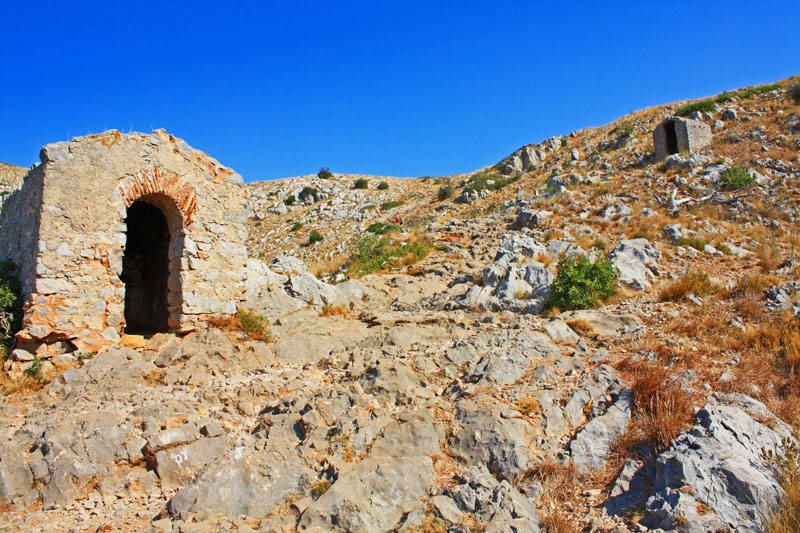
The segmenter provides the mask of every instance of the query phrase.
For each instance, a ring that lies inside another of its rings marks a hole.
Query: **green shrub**
[[[21,287],[15,263],[10,260],[0,261],[0,353],[0,359],[4,358],[15,333],[21,328],[22,314]]]
[[[359,178],[354,182],[353,189],[367,189],[368,187],[368,180],[364,178]]]
[[[43,375],[42,366],[44,359],[36,358],[31,361],[29,366],[24,370],[24,374],[28,377],[38,382],[41,382]]]
[[[610,132],[612,135],[616,135],[619,138],[627,138],[632,135],[634,130],[634,126],[630,123],[626,122],[613,128]]]
[[[585,256],[562,258],[557,265],[557,274],[551,285],[551,292],[547,302],[547,307],[572,310],[592,308],[602,300],[611,296],[615,293],[614,281],[619,277],[619,272],[609,259],[601,256],[593,263]]]
[[[367,228],[367,232],[374,234],[381,235],[392,233],[400,231],[400,226],[392,223],[388,224],[383,223],[379,222],[375,222]]]
[[[380,190],[386,190],[390,187],[389,186],[388,182],[384,181],[382,181],[378,184],[377,189]]]
[[[309,243],[312,244],[319,242],[321,242],[324,238],[322,234],[317,230],[312,230],[309,234]]]
[[[701,100],[703,101],[694,102],[680,107],[674,114],[681,117],[685,117],[696,111],[711,113],[716,111],[716,102],[712,100]]]
[[[446,185],[439,188],[437,192],[437,200],[441,201],[445,200],[451,197],[454,191],[453,187],[449,185]]]
[[[771,84],[747,89],[735,94],[744,99],[749,98],[753,96],[766,93],[775,90],[782,88],[779,84]]]
[[[267,321],[265,318],[254,311],[247,309],[238,309],[236,317],[241,325],[241,329],[251,338],[255,340],[270,341],[272,337]]]
[[[305,186],[301,191],[299,195],[300,199],[302,200],[309,196],[314,197],[319,193],[318,189],[314,187],[310,186]]]
[[[566,137],[562,137],[560,142],[562,147],[566,147],[568,143],[568,141]]]
[[[317,175],[320,179],[329,179],[333,177],[333,175],[327,167],[321,167]]]
[[[395,264],[395,261],[400,260],[406,265],[415,263],[427,256],[432,246],[428,241],[416,241],[403,243],[393,242],[389,235],[364,234],[355,238],[351,244],[351,252],[347,274],[351,278],[356,278],[388,268]]]
[[[788,89],[788,94],[794,101],[796,103],[800,104],[800,83],[793,83]]]
[[[404,204],[404,202],[402,201],[388,201],[390,202],[385,202],[381,204],[381,208],[384,212],[385,211],[389,210]]]
[[[721,174],[720,179],[721,188],[725,190],[736,190],[744,188],[751,184],[753,180],[752,176],[742,167],[734,165],[734,166],[729,167]]]
[[[290,230],[291,231],[293,232],[298,230],[303,227],[303,223],[299,221],[295,221]]]
[[[296,200],[296,198],[294,195],[290,195],[285,198],[284,203],[286,206],[290,206],[294,204]]]

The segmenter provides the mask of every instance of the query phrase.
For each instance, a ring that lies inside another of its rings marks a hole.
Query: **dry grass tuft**
[[[267,323],[266,319],[254,311],[247,309],[240,308],[235,316],[217,316],[209,318],[207,322],[209,326],[214,327],[226,332],[242,332],[252,339],[268,342],[273,339],[272,334]]]
[[[548,533],[576,533],[582,530],[577,526],[574,520],[562,510],[558,508],[542,513],[540,520],[541,525],[544,531]]]
[[[323,317],[334,316],[341,316],[345,318],[349,317],[350,311],[347,306],[343,305],[325,304],[319,316]]]
[[[800,465],[798,461],[798,452],[796,446],[786,446],[783,456],[774,456],[778,473],[778,480],[784,492],[783,498],[780,504],[766,522],[766,532],[771,533],[797,533],[800,529]]]
[[[763,290],[772,286],[780,284],[781,281],[779,277],[772,275],[748,274],[736,280],[736,292],[760,292]]]
[[[644,448],[654,456],[668,449],[673,440],[692,425],[694,418],[693,398],[680,387],[678,380],[672,378],[671,371],[659,365],[636,362],[626,359],[617,365],[620,369],[628,372],[633,377],[632,390],[633,402],[631,423],[626,433],[615,442],[612,448],[611,459],[612,470],[621,467],[627,457],[639,457],[639,452]]]
[[[767,246],[760,246],[756,252],[756,256],[758,260],[758,264],[764,274],[770,272],[777,270],[780,267],[781,263],[778,253],[774,248]]]
[[[4,372],[0,370],[0,394],[7,397],[16,396],[26,396],[35,394],[41,390],[49,382],[42,380],[38,380],[31,377],[24,373],[19,379],[15,380],[10,377]]]
[[[719,290],[711,281],[708,273],[701,270],[694,270],[688,272],[680,279],[662,288],[659,294],[660,301],[680,301],[686,298],[690,294],[701,297],[709,296]]]
[[[330,259],[317,261],[308,267],[309,272],[319,279],[320,278],[326,275],[332,274],[338,271],[342,265],[349,259],[345,256],[337,256]]]
[[[566,321],[566,324],[577,333],[582,336],[590,336],[595,335],[596,331],[594,327],[590,322],[585,319],[574,319]]]
[[[514,401],[514,408],[522,414],[529,417],[538,416],[541,412],[541,405],[537,398],[533,396],[527,396]]]

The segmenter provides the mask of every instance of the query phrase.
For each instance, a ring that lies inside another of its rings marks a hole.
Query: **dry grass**
[[[627,431],[612,445],[611,462],[611,469],[615,470],[622,466],[626,458],[639,456],[641,450],[645,449],[654,456],[668,449],[673,440],[692,425],[694,417],[693,398],[681,388],[678,381],[673,378],[671,371],[658,365],[634,362],[630,358],[620,362],[617,366],[632,378],[632,419]]]
[[[541,411],[541,405],[537,398],[533,396],[528,396],[515,400],[513,408],[525,416],[532,417],[540,415]]]
[[[16,396],[26,396],[35,394],[41,390],[49,381],[35,379],[24,373],[20,378],[15,380],[10,377],[4,372],[0,370],[0,394],[7,397]]]
[[[343,305],[336,305],[328,303],[324,305],[322,310],[320,313],[320,317],[336,316],[340,316],[345,318],[349,317],[350,310],[347,306]]]
[[[771,533],[796,533],[800,531],[800,464],[798,464],[798,451],[796,446],[785,443],[784,456],[774,456],[778,473],[778,480],[784,492],[782,502],[766,522],[766,532]]]
[[[342,265],[349,259],[345,256],[341,255],[340,256],[336,256],[330,259],[322,260],[315,262],[308,267],[308,271],[316,277],[320,278],[326,275],[332,274],[338,271]]]
[[[249,338],[266,342],[273,340],[272,334],[265,318],[251,310],[240,308],[234,316],[217,316],[209,318],[207,322],[209,326],[217,328],[225,332],[240,332],[246,334]]]
[[[699,270],[694,270],[686,273],[681,279],[677,280],[662,288],[659,294],[660,301],[680,301],[686,298],[690,294],[701,297],[708,296],[716,292],[718,288],[711,282],[709,274],[707,272]]]
[[[582,336],[590,337],[594,335],[596,331],[593,325],[588,321],[584,319],[574,319],[566,321],[566,324],[577,333]]]
[[[741,292],[753,291],[754,292],[760,292],[765,289],[778,284],[781,282],[780,278],[774,275],[748,274],[738,279],[737,280],[735,290]]]
[[[570,516],[562,510],[558,508],[553,509],[542,513],[540,519],[540,523],[544,531],[548,533],[577,533],[581,530]]]
[[[757,249],[756,254],[759,266],[764,273],[775,271],[780,267],[781,263],[779,256],[778,251],[771,247],[762,245]]]

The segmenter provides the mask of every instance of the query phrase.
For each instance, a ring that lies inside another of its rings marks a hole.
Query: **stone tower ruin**
[[[115,130],[47,145],[40,152],[41,163],[33,168],[25,178],[22,188],[9,197],[0,215],[0,258],[14,260],[20,276],[24,301],[23,329],[17,335],[22,343],[36,343],[69,340],[79,349],[92,351],[117,342],[123,333],[187,332],[211,315],[233,315],[244,298],[247,256],[247,193],[240,175],[164,131],[122,134]]]
[[[685,152],[689,153],[696,152],[712,143],[712,129],[702,121],[673,117],[669,117],[656,127],[653,133],[653,139],[657,160],[662,160],[670,155]]]

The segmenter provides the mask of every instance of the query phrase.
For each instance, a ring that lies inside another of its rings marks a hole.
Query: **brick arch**
[[[196,197],[194,189],[180,177],[173,173],[167,172],[162,168],[158,167],[141,171],[122,180],[119,186],[120,192],[126,207],[130,207],[133,202],[145,196],[159,194],[169,197],[174,201],[183,219],[185,227],[191,225],[197,206]]]

